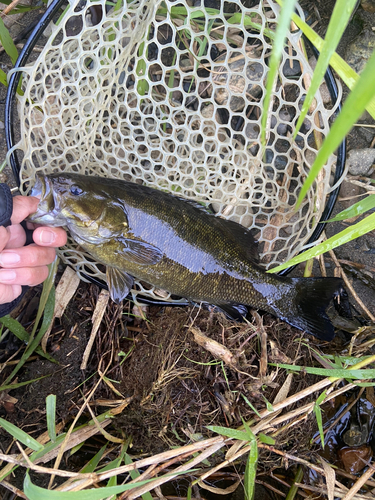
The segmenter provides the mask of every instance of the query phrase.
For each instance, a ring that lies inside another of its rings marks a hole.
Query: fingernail
[[[16,253],[11,251],[5,251],[0,254],[0,265],[4,266],[5,265],[11,265],[20,262],[20,258],[19,254]]]
[[[45,244],[50,244],[54,242],[55,240],[55,233],[47,229],[43,229],[40,234],[40,241]]]
[[[0,282],[10,282],[15,280],[16,278],[16,272],[11,270],[0,270]]]

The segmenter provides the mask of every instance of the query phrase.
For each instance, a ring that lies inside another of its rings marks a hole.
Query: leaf
[[[257,416],[261,418],[261,416],[259,412],[257,410],[248,399],[246,396],[241,393],[241,395],[250,408],[252,409]]]
[[[56,395],[51,394],[47,396],[46,401],[46,414],[48,434],[52,442],[56,442],[56,428],[55,424],[56,418]]]
[[[351,92],[348,96],[337,118],[333,124],[319,151],[306,179],[300,191],[296,206],[298,208],[313,182],[331,154],[335,151],[354,124],[362,114],[368,104],[375,97],[375,89],[374,85],[375,77],[375,50],[366,65],[359,79]]]
[[[221,435],[235,439],[237,439],[243,441],[249,441],[247,433],[239,430],[218,426],[207,426],[208,429]]]
[[[39,451],[43,450],[43,446],[33,438],[13,424],[7,421],[0,417],[0,426],[4,428],[8,433],[12,435],[13,438],[21,442],[21,443],[35,451]]]
[[[25,329],[18,321],[14,319],[8,315],[0,318],[0,322],[7,328],[19,339],[27,344],[29,343],[30,337],[29,333]],[[46,353],[45,354],[39,345],[35,350],[37,354],[44,357],[51,362],[58,363],[53,357]]]
[[[132,469],[134,470],[129,471],[130,475],[133,480],[138,478],[140,475],[139,471],[136,469]],[[153,498],[150,492],[145,492],[142,496],[143,500],[153,500]],[[125,452],[124,460],[126,465],[133,463],[130,456],[126,453]]]
[[[270,363],[271,366],[276,366],[280,368],[284,368],[293,371],[300,372],[327,377],[341,378],[348,379],[370,379],[375,378],[375,369],[341,369],[337,368],[329,369],[313,367],[305,367],[293,365],[283,364],[278,364]]]
[[[7,77],[6,73],[1,69],[0,70],[0,83],[4,85],[6,87],[8,86]]]
[[[319,397],[315,403],[314,407],[314,411],[317,423],[320,436],[322,449],[324,449],[324,435],[322,418],[322,414],[321,410],[320,405],[324,400],[326,396],[326,391],[323,391],[323,392]]]
[[[16,47],[11,37],[7,28],[6,28],[2,18],[0,16],[0,41],[5,51],[9,56],[10,57],[13,64],[13,66],[16,62],[18,58],[18,52]]]
[[[273,273],[278,272],[285,268],[290,267],[322,254],[357,238],[371,231],[375,228],[375,212],[361,221],[347,228],[325,241],[311,248],[291,259],[287,262],[266,272]]]
[[[290,23],[291,16],[295,8],[296,0],[284,0],[282,8],[278,19],[278,23],[272,48],[272,50],[267,78],[265,99],[264,100],[261,121],[261,141],[264,147],[266,140],[266,131],[267,121],[270,111],[271,98],[276,80],[279,67],[279,63],[284,49],[284,42],[288,32]]]
[[[256,440],[255,439],[251,441],[251,447],[250,451],[246,465],[244,477],[244,491],[246,500],[252,500],[254,496],[255,488],[255,483],[257,467],[258,459],[258,449]]]
[[[53,318],[54,311],[55,295],[54,282],[57,266],[58,258],[53,263],[49,265],[49,274],[47,278],[44,282],[38,310],[32,333],[30,337],[30,342],[27,347],[20,360],[15,367],[4,383],[5,385],[8,384],[37,348],[43,336],[47,330]],[[44,310],[43,320],[38,335],[34,338],[35,333],[40,321],[40,320]]]
[[[106,443],[94,456],[81,470],[80,472],[83,473],[89,473],[94,472],[94,471],[99,463],[107,447]]]
[[[50,375],[44,375],[46,376],[42,376],[35,379],[29,380],[24,382],[20,382],[7,385],[0,386],[0,392],[3,391],[10,391],[15,389],[32,383],[40,380],[47,377],[52,376]]]
[[[29,500],[100,500],[143,485],[153,480],[146,480],[135,483],[109,487],[93,488],[87,490],[77,491],[68,491],[64,492],[60,491],[44,489],[33,484],[30,479],[29,473],[27,471],[24,482],[24,492]]]
[[[375,194],[370,195],[349,207],[338,214],[333,218],[327,221],[328,222],[340,221],[360,215],[374,208],[375,206]]]
[[[335,496],[335,486],[336,476],[335,471],[322,457],[321,460],[324,469],[326,481],[328,497],[328,500],[334,500]]]
[[[275,443],[275,439],[262,433],[259,433],[258,436],[259,441],[262,443],[270,445],[274,445]]]
[[[333,12],[331,16],[323,46],[315,68],[311,82],[301,110],[293,137],[295,139],[298,132],[314,99],[314,97],[323,79],[332,55],[335,51],[349,20],[352,13],[357,3],[357,0],[337,0],[335,4]]]

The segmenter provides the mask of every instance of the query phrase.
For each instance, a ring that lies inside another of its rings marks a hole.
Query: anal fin
[[[108,266],[106,271],[107,281],[108,286],[112,300],[117,304],[124,300],[129,293],[133,285],[134,280],[132,276],[115,268],[110,267]]]

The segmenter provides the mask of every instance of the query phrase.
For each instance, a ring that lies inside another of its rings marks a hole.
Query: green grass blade
[[[291,371],[298,372],[304,372],[310,374],[326,377],[342,378],[347,379],[371,379],[375,378],[375,369],[340,369],[338,368],[328,369],[316,367],[309,367],[292,365],[284,364],[278,364],[270,363],[271,366],[276,366],[280,368],[284,368]]]
[[[250,408],[252,409],[257,416],[261,418],[261,416],[259,412],[257,410],[248,399],[245,395],[241,393],[241,395]]]
[[[326,391],[324,391],[319,397],[315,403],[314,407],[314,411],[317,423],[321,441],[321,445],[324,450],[324,434],[322,416],[322,412],[320,406],[323,402],[326,396]]]
[[[259,441],[262,443],[270,445],[275,445],[275,439],[262,433],[259,433],[258,436]]]
[[[13,64],[14,65],[17,60],[18,56],[18,52],[16,47],[10,35],[8,30],[5,26],[3,19],[0,16],[0,41],[5,51],[9,56],[10,57]]]
[[[90,473],[94,472],[100,461],[108,445],[104,445],[94,456],[81,470],[80,472],[83,473]]]
[[[219,426],[207,426],[208,429],[214,432],[224,436],[243,441],[248,441],[249,437],[247,433],[242,431],[237,430]]]
[[[153,480],[153,479],[141,481],[137,483],[109,487],[93,488],[87,490],[77,491],[69,491],[65,492],[45,489],[37,486],[32,483],[28,472],[27,471],[24,482],[24,492],[29,500],[101,500],[110,496],[119,494],[123,492],[145,484]]]
[[[140,475],[139,471],[136,469],[130,471],[130,475],[133,480],[138,478]],[[143,500],[152,500],[153,498],[150,492],[147,492],[143,494],[142,495]],[[126,453],[124,457],[125,464],[128,465],[132,463],[133,463],[130,456]]]
[[[46,414],[48,434],[52,443],[56,441],[56,424],[55,426],[56,418],[56,395],[47,395],[46,402]]]
[[[357,73],[336,53],[331,56],[330,64],[351,91],[359,78]],[[324,43],[323,39],[295,13],[292,13],[292,21],[301,29],[304,34],[321,53]],[[375,98],[373,98],[367,106],[366,109],[375,120]],[[282,5],[282,0],[276,0],[279,5]]]
[[[14,319],[8,315],[0,318],[0,322],[7,328],[19,339],[27,344],[29,343],[30,337],[29,333],[25,329],[18,321]],[[43,351],[41,347],[38,347],[34,350],[37,354],[44,357],[51,362],[56,363],[58,362],[51,356]]]
[[[12,372],[3,384],[8,384],[36,349],[52,321],[53,317],[55,301],[55,296],[54,281],[57,268],[58,259],[57,259],[49,266],[49,274],[43,285],[43,287],[36,319],[32,333],[30,338],[31,340],[21,358]],[[35,333],[43,313],[44,312],[42,324],[37,336],[34,338]]]
[[[7,421],[0,417],[0,426],[4,429],[10,434],[11,434],[13,438],[19,441],[26,446],[32,449],[32,450],[39,451],[43,449],[43,446],[30,436],[22,430],[17,427],[13,424]]]
[[[258,459],[258,450],[256,438],[250,441],[251,447],[250,451],[246,465],[244,477],[244,491],[246,500],[251,500],[254,498],[255,488],[255,483],[257,467]]]
[[[331,154],[335,151],[355,123],[365,110],[367,105],[375,95],[375,89],[374,85],[375,77],[375,52],[373,52],[358,81],[352,91],[348,96],[341,111],[324,141],[320,149],[308,175],[301,189],[297,202],[297,208],[300,204],[310,188],[313,182]]]
[[[299,466],[296,474],[294,478],[293,483],[289,490],[285,500],[295,500],[296,496],[299,491],[299,486],[296,486],[295,482],[296,483],[301,483],[303,479],[304,473],[304,469],[303,471],[302,466]]]
[[[291,259],[287,262],[268,271],[270,273],[274,273],[291,266],[295,265],[322,254],[357,238],[371,231],[375,228],[375,212],[361,221],[347,228],[330,238],[314,247],[311,248]]]
[[[325,39],[324,44],[317,62],[313,75],[310,86],[303,104],[293,137],[295,138],[305,118],[314,99],[314,97],[323,79],[331,58],[336,49],[337,46],[348,23],[351,15],[357,3],[357,0],[337,0],[332,14],[330,20]]]
[[[8,86],[7,80],[7,76],[5,72],[1,69],[0,70],[0,83],[6,87]]]
[[[23,382],[15,383],[7,385],[4,385],[0,386],[0,392],[5,390],[10,391],[15,389],[32,383],[43,379],[44,378],[51,376],[52,375],[46,375],[34,379]]]
[[[282,7],[278,20],[278,23],[273,44],[266,84],[266,92],[263,104],[263,108],[261,120],[261,141],[264,147],[265,146],[266,140],[266,129],[267,121],[270,111],[271,98],[276,80],[278,72],[280,60],[284,49],[284,44],[289,28],[291,16],[294,10],[296,4],[296,0],[285,0]]]
[[[341,212],[327,222],[340,221],[354,217],[362,214],[369,210],[373,209],[375,206],[375,195],[370,195],[365,198],[354,204]]]

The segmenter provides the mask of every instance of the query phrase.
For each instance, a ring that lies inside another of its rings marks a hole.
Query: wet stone
[[[372,173],[372,166],[375,160],[375,148],[364,148],[366,149],[351,150],[348,154],[346,161],[348,168],[350,174],[356,176],[360,175],[364,176],[368,175]]]
[[[346,55],[345,59],[348,64],[359,74],[363,69],[375,48],[375,38],[374,34],[372,30],[366,29],[359,34],[348,46],[346,50]]]
[[[363,445],[359,447],[353,447],[343,448],[339,450],[338,454],[340,459],[343,464],[345,470],[350,473],[355,474],[359,472],[365,468],[368,462],[372,456],[372,451],[370,446]]]

